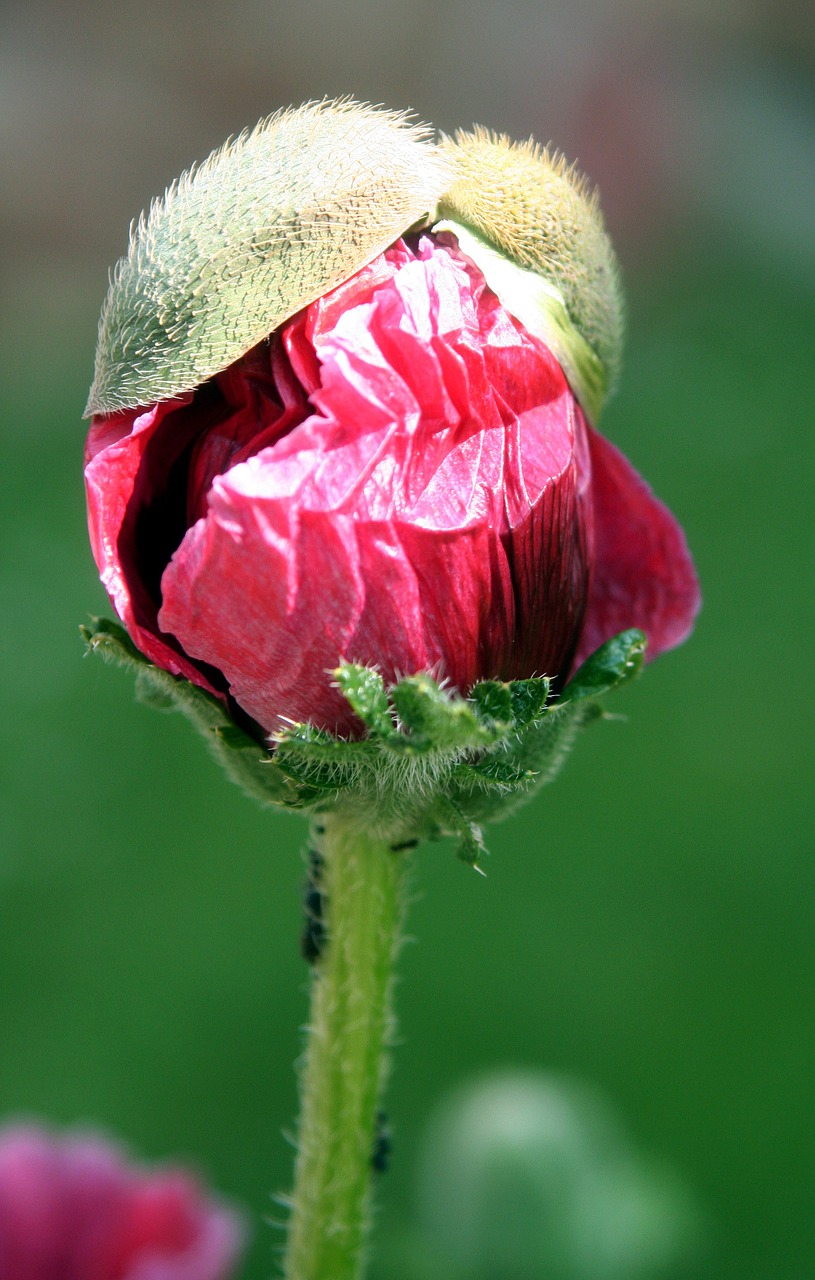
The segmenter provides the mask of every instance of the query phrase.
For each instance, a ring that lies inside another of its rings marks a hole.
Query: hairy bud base
[[[643,633],[633,628],[611,639],[586,660],[558,698],[550,698],[550,682],[544,677],[506,682],[481,681],[465,699],[444,689],[424,673],[387,686],[374,669],[344,662],[334,673],[337,685],[365,734],[354,741],[305,724],[293,724],[266,747],[237,725],[221,702],[187,680],[152,664],[135,648],[123,628],[108,620],[96,619],[82,630],[88,649],[135,672],[140,697],[159,709],[179,709],[203,735],[209,748],[232,780],[260,802],[312,813],[334,812],[390,844],[452,835],[459,840],[459,857],[476,867],[486,851],[481,824],[500,819],[556,775],[580,729],[603,715],[598,698],[639,673],[647,645]]]

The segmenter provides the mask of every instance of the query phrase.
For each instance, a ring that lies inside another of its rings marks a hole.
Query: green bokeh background
[[[472,875],[444,844],[419,849],[397,997],[401,1032],[387,1104],[396,1136],[394,1166],[379,1185],[377,1278],[391,1275],[386,1246],[413,1229],[418,1141],[435,1102],[467,1077],[509,1066],[554,1070],[593,1083],[608,1097],[637,1145],[671,1165],[689,1186],[707,1223],[708,1249],[694,1274],[714,1280],[805,1280],[815,1274],[813,1022],[812,637],[815,273],[785,266],[710,215],[653,244],[643,262],[626,240],[629,335],[625,378],[602,424],[684,522],[698,565],[706,602],[694,638],[614,698],[622,717],[587,732],[558,783],[490,836],[488,877]],[[219,775],[184,721],[136,705],[128,676],[83,656],[77,626],[88,613],[109,611],[87,548],[80,474],[84,405],[104,276],[76,273],[71,263],[36,272],[4,295],[2,346],[2,693],[6,728],[0,750],[0,1113],[103,1127],[148,1159],[184,1158],[250,1211],[255,1227],[246,1280],[269,1276],[277,1233],[263,1226],[290,1177],[296,1060],[306,1013],[307,971],[298,954],[305,827],[289,816],[260,813]],[[255,114],[279,104],[272,89]]]

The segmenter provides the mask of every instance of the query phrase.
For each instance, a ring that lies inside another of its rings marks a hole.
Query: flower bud
[[[210,1200],[188,1174],[171,1168],[146,1170],[127,1163],[118,1149],[99,1137],[57,1138],[31,1125],[0,1131],[0,1272],[4,1280],[144,1280],[148,1275],[155,1280],[226,1280],[235,1275],[244,1233],[234,1212]]]
[[[420,1216],[430,1250],[449,1260],[448,1273],[472,1280],[525,1280],[532,1276],[554,1280],[658,1280],[665,1276],[694,1274],[702,1237],[702,1222],[689,1191],[671,1169],[632,1150],[622,1127],[602,1096],[579,1082],[528,1072],[504,1072],[464,1086],[439,1107],[427,1127],[420,1166]]]
[[[315,134],[294,130],[310,204],[291,214],[287,133],[277,138],[265,204],[290,213],[299,232],[253,271],[247,267],[245,234],[220,260],[217,278],[196,267],[201,316],[190,324],[187,302],[173,310],[174,251],[148,229],[177,217],[175,193],[142,225],[105,306],[94,390],[85,469],[92,546],[103,581],[134,642],[154,663],[203,687],[270,734],[292,719],[353,737],[361,729],[330,675],[341,659],[375,667],[387,681],[426,670],[465,695],[477,680],[547,675],[561,679],[599,644],[628,627],[646,631],[651,657],[687,635],[699,598],[683,532],[626,461],[589,426],[554,341],[491,288],[477,247],[469,254],[463,230],[408,231],[450,168],[447,148],[434,152],[386,115],[380,126],[394,147],[393,184],[414,167],[421,179],[409,200],[385,188],[370,228],[356,209],[370,209],[370,169],[336,160],[347,184],[343,217],[326,194],[325,104],[305,110]],[[222,216],[242,200],[242,154],[228,151],[182,183],[185,234],[195,245],[212,242]],[[594,304],[579,308],[580,281],[568,292],[565,265],[557,278],[586,342],[594,339]],[[320,260],[327,225],[332,269],[289,279],[287,263]],[[164,356],[153,352],[173,355],[171,383],[157,383]],[[142,323],[156,300],[155,280],[163,282],[156,322]],[[499,172],[484,164],[484,190],[500,183]],[[344,104],[340,117],[362,127],[353,104]],[[234,276],[248,323],[238,323]],[[586,288],[603,273],[589,262]],[[451,209],[465,209],[452,186]]]

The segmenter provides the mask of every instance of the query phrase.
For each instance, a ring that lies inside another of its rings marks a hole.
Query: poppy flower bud
[[[91,541],[103,581],[135,644],[152,662],[212,693],[270,735],[292,720],[353,738],[361,727],[330,674],[342,659],[376,668],[387,682],[428,671],[465,697],[477,681],[546,675],[562,680],[594,648],[625,628],[642,628],[652,656],[685,638],[699,601],[696,580],[682,530],[625,459],[590,426],[616,368],[620,329],[616,266],[595,205],[566,169],[530,147],[510,156],[519,214],[510,230],[495,140],[480,134],[435,146],[400,117],[345,102],[308,107],[272,120],[183,178],[136,228],[129,255],[117,269],[102,319],[85,468]],[[539,235],[551,189],[566,203]],[[566,218],[560,242],[551,229]]]
[[[704,1222],[691,1193],[674,1170],[633,1147],[605,1096],[583,1082],[531,1072],[505,1071],[466,1083],[444,1100],[428,1122],[420,1162],[420,1208],[427,1248],[439,1257],[439,1272],[465,1275],[471,1280],[525,1280],[529,1277],[556,1277],[561,1280],[656,1280],[660,1277],[694,1274],[704,1255]]]
[[[127,1163],[118,1149],[102,1139],[87,1137],[57,1138],[33,1126],[20,1126],[0,1132],[0,1272],[5,1280],[146,1280],[226,1280],[236,1274],[244,1234],[236,1213],[209,1199],[190,1175],[175,1169],[146,1170]]]

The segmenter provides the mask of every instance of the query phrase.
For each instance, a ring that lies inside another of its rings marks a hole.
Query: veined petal
[[[151,596],[148,583],[149,575],[135,562],[154,549],[150,536],[144,541],[133,534],[141,511],[150,508],[156,495],[152,485],[159,475],[166,485],[167,478],[160,467],[153,469],[146,465],[150,445],[168,446],[174,454],[180,440],[188,444],[190,435],[159,432],[165,420],[180,414],[193,397],[187,397],[143,410],[126,410],[109,417],[98,417],[93,420],[85,449],[85,478],[90,541],[100,575],[117,612],[139,649],[153,662],[175,675],[182,675],[211,692],[218,692],[198,667],[188,660],[171,638],[160,636],[157,621],[157,602]],[[162,447],[161,465],[167,461]]]
[[[575,661],[578,665],[606,640],[626,628],[642,628],[648,639],[648,660],[684,641],[690,632],[701,602],[698,580],[683,530],[677,521],[624,456],[602,436],[590,429],[591,483],[595,536],[594,567],[589,592],[585,623]]]

